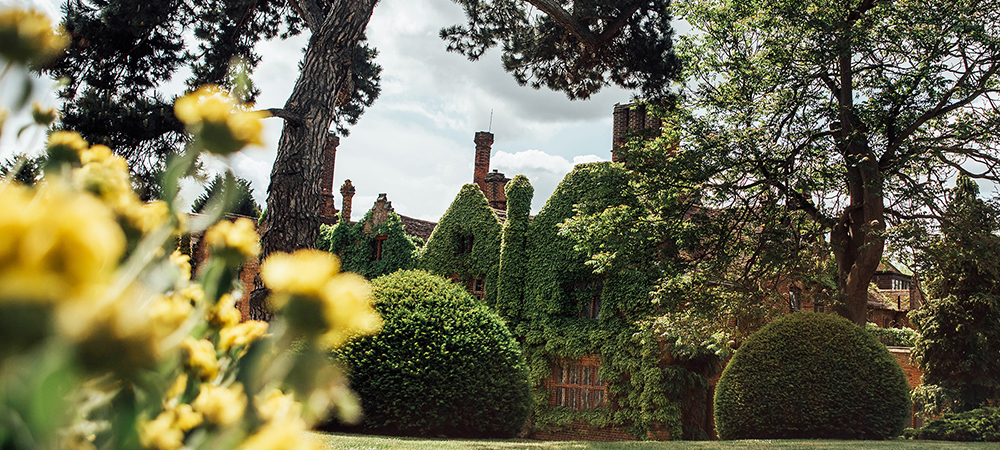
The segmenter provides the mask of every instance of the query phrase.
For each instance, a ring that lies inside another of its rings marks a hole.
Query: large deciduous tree
[[[822,233],[827,233],[836,267],[837,312],[858,324],[865,324],[868,287],[883,255],[887,226],[919,218],[941,217],[945,186],[957,173],[995,182],[999,180],[1000,90],[1000,0],[755,0],[694,0],[678,4],[677,14],[696,29],[678,45],[688,81],[682,89],[681,106],[669,123],[676,126],[679,148],[660,154],[668,160],[670,184],[696,190],[703,205],[739,209],[744,224],[801,214]]]

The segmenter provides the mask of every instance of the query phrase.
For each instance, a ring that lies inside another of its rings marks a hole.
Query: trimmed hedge
[[[755,333],[742,345],[725,370],[717,386],[715,401],[717,431],[721,439],[821,438],[834,439],[888,439],[900,435],[907,421],[910,407],[908,386],[901,366],[882,344],[861,328],[838,316],[820,313],[794,313],[776,320]]]
[[[522,430],[530,408],[529,389],[525,364],[518,345],[498,315],[459,286],[441,277],[424,271],[398,271],[372,281],[375,307],[386,322],[380,334],[353,341],[338,353],[350,368],[351,386],[360,397],[365,416],[364,428],[369,432],[395,435],[476,438],[495,437],[512,437]]]
[[[919,335],[916,330],[909,328],[883,328],[869,322],[866,325],[865,329],[886,346],[909,347],[913,347]]]
[[[984,407],[956,414],[947,414],[943,417],[929,422],[923,427],[916,430],[910,429],[906,430],[905,437],[912,439],[958,441],[1000,442],[1000,407]]]

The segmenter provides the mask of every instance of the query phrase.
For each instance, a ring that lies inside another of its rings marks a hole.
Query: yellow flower
[[[232,254],[242,261],[248,258],[256,257],[260,251],[259,236],[256,232],[256,226],[252,220],[245,218],[240,218],[232,222],[228,221],[221,221],[206,231],[205,240],[212,249],[214,254],[224,257]]]
[[[370,287],[363,277],[355,274],[345,273],[335,277],[326,284],[323,295],[325,305],[324,312],[330,328],[320,339],[320,344],[330,348],[339,347],[354,336],[373,334],[380,330],[382,325],[382,318],[373,310]]]
[[[235,300],[232,295],[227,293],[222,296],[214,307],[209,311],[209,320],[212,325],[220,329],[236,326],[240,323],[241,317],[241,313],[235,307]]]
[[[181,373],[164,395],[164,404],[167,405],[173,404],[186,390],[188,381],[188,377],[186,373]]]
[[[238,450],[316,450],[320,447],[305,433],[304,423],[301,427],[296,424],[280,423],[267,423],[258,430],[257,433],[251,436],[238,447]]]
[[[372,307],[369,284],[361,277],[353,274],[338,274],[339,260],[330,253],[314,250],[300,250],[293,254],[277,253],[271,255],[261,266],[262,281],[274,292],[270,302],[276,309],[284,309],[289,322],[301,331],[321,335],[320,344],[329,347],[338,347],[354,336],[374,333],[381,328],[382,321]]]
[[[300,418],[302,409],[301,403],[296,402],[292,394],[286,394],[278,389],[272,389],[265,395],[258,395],[256,404],[260,418],[265,421],[287,422],[296,420]]]
[[[260,120],[270,116],[266,112],[241,110],[246,105],[239,105],[217,86],[204,86],[197,91],[180,98],[175,103],[175,114],[181,122],[185,123],[188,129],[208,152],[225,155],[235,152],[250,144],[262,145],[261,134],[263,128]]]
[[[182,281],[187,281],[191,279],[191,271],[190,256],[182,253],[178,250],[174,250],[169,257],[170,262],[180,270],[180,277]]]
[[[163,411],[158,415],[156,419],[141,424],[139,436],[141,445],[147,449],[158,450],[176,450],[182,447],[183,444],[184,432],[175,426],[175,414],[171,411]]]
[[[205,420],[202,414],[194,411],[192,406],[188,404],[182,404],[173,410],[175,414],[175,424],[180,430],[187,431],[201,424]]]
[[[277,293],[282,293],[313,296],[320,296],[325,284],[340,270],[340,263],[336,256],[324,251],[307,249],[298,251],[293,254],[278,252],[272,254],[261,264],[261,277],[267,287]],[[282,308],[289,298],[276,296],[272,300],[273,306],[278,309]]]
[[[189,336],[185,338],[180,347],[186,356],[185,365],[197,376],[203,380],[211,380],[215,378],[218,373],[218,364],[215,348],[211,342],[207,340],[197,340]]]
[[[45,63],[60,53],[68,43],[67,37],[54,31],[50,21],[44,13],[34,10],[8,9],[0,13],[0,55],[11,61],[19,63]]]
[[[241,324],[224,328],[219,331],[219,350],[226,351],[231,348],[236,347],[245,346],[265,335],[268,329],[268,323],[261,321],[248,321]]]
[[[89,145],[77,132],[61,131],[55,131],[51,133],[47,146],[47,151],[50,160],[64,161],[73,164],[80,162],[82,153],[88,149]]]
[[[0,300],[62,301],[92,297],[110,278],[124,250],[124,235],[106,206],[90,195],[66,191],[57,182],[33,192],[24,187],[0,183],[0,239]]]
[[[201,424],[204,420],[202,414],[194,411],[191,405],[183,404],[175,408],[162,411],[154,420],[141,423],[139,436],[141,445],[146,448],[156,450],[177,450],[183,446],[184,433]]]
[[[227,388],[203,384],[198,395],[192,404],[195,410],[203,414],[206,420],[210,423],[222,426],[230,425],[236,422],[243,416],[247,402],[247,398],[240,383],[236,383]]]
[[[176,295],[159,295],[150,303],[149,310],[150,314],[157,336],[162,337],[168,336],[180,327],[188,318],[194,310],[192,303],[188,300]]]

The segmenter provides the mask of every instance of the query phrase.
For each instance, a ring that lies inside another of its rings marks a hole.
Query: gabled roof
[[[426,242],[429,238],[437,224],[436,222],[432,222],[401,215],[399,215],[401,219],[405,233],[409,235],[418,237],[422,239]]]

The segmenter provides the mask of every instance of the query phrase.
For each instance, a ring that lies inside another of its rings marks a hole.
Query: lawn
[[[1000,449],[1000,443],[976,443],[933,441],[847,441],[825,440],[768,440],[736,441],[660,442],[593,442],[571,441],[491,440],[455,440],[407,438],[341,434],[313,433],[314,437],[321,442],[323,450],[448,450],[471,449],[532,450],[576,450],[675,449],[806,449],[814,450],[857,449]]]

